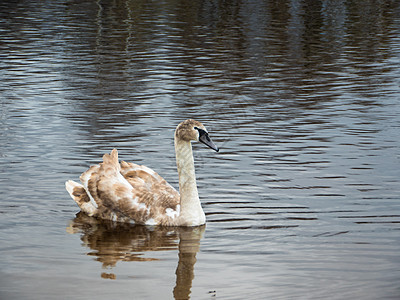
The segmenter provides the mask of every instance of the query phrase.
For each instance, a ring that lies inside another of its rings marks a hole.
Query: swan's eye
[[[197,129],[199,133],[199,136],[207,136],[208,134],[205,130],[198,128]]]

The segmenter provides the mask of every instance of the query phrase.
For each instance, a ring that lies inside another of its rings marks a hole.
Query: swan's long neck
[[[195,226],[205,224],[205,216],[199,198],[197,189],[193,156],[191,143],[186,141],[180,140],[175,137],[175,145],[176,159],[179,178],[180,206],[181,204],[180,213],[180,218],[181,225]]]

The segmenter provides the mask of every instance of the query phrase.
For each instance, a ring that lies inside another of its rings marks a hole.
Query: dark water
[[[9,299],[231,299],[400,299],[400,129],[400,5],[398,1],[300,1],[72,1],[1,1],[0,9],[0,299]],[[208,219],[206,227],[190,229],[133,227],[114,224],[100,224],[82,215],[74,216],[79,210],[64,189],[64,180],[77,178],[90,164],[98,163],[103,153],[117,146],[122,159],[150,166],[177,188],[172,132],[179,122],[190,117],[204,122],[221,152],[216,153],[194,144],[199,193]]]

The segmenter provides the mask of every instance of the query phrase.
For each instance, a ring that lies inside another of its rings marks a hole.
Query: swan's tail
[[[83,186],[82,185],[71,180],[69,180],[65,183],[66,189],[74,201],[77,203],[81,210],[90,216],[94,216],[97,212],[97,210],[93,205],[90,200],[90,199]]]
[[[118,153],[117,149],[113,149],[109,155],[108,153],[103,155],[103,163],[101,164],[101,168],[106,172],[115,172],[119,173],[121,169],[118,159]]]

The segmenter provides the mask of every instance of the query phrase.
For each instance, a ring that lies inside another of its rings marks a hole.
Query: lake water
[[[400,5],[398,1],[289,0],[279,1],[142,1],[1,1],[0,9],[0,299],[282,299],[400,299]],[[161,228],[100,223],[82,214],[64,189],[64,181],[75,179],[90,165],[100,162],[102,154],[116,147],[122,159],[150,166],[177,188],[173,135],[175,126],[187,117],[203,121],[221,152],[216,153],[200,145],[194,144],[196,171],[200,196],[207,218],[207,225],[199,228]]]

